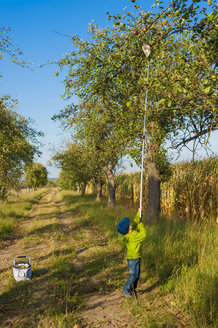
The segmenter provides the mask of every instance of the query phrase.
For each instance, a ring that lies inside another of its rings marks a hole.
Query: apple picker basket
[[[31,276],[32,276],[31,263],[30,258],[27,256],[18,256],[14,258],[13,265],[13,274],[16,281],[19,281],[30,280]]]

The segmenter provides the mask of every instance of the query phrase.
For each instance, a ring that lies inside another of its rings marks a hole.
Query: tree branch
[[[211,128],[208,128],[199,132],[195,135],[186,139],[184,137],[181,142],[176,145],[175,148],[177,148],[181,146],[182,145],[184,145],[189,142],[193,140],[195,140],[200,137],[206,134],[211,132],[212,131],[217,130],[216,126],[215,126]]]

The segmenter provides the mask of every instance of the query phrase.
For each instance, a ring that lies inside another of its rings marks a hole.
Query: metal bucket
[[[19,281],[30,280],[32,275],[31,264],[30,258],[27,256],[18,256],[14,258],[13,267],[13,274],[16,281]],[[21,259],[25,259],[28,261],[21,261]]]

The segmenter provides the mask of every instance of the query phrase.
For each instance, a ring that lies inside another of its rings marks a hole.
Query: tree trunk
[[[87,184],[83,184],[82,187],[82,195],[85,195],[86,185]]]
[[[6,188],[0,186],[0,198],[4,200],[5,199],[7,198],[7,192]]]
[[[158,148],[151,141],[148,146],[147,162],[148,174],[148,204],[146,214],[146,220],[151,223],[152,222],[157,222],[159,218],[160,212],[160,180],[159,173],[157,167],[157,166],[154,160],[154,156],[155,148]]]
[[[97,202],[101,202],[103,197],[102,190],[102,185],[103,185],[101,181],[100,181],[98,182],[97,183],[97,193],[96,200]]]
[[[77,193],[80,194],[80,185],[78,183],[77,188]]]
[[[113,187],[109,182],[109,187],[108,202],[108,206],[110,207],[114,207],[116,202],[115,201],[115,186]]]
[[[115,205],[115,197],[116,187],[115,180],[115,176],[109,168],[105,166],[104,168],[104,172],[106,173],[108,181],[109,186],[108,201],[108,206],[110,207],[114,207]]]

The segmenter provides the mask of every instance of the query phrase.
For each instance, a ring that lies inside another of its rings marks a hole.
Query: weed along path
[[[0,327],[72,327],[77,324],[81,327],[136,327],[131,321],[120,297],[119,292],[110,291],[105,281],[109,273],[106,265],[107,241],[104,235],[86,218],[71,210],[62,200],[61,193],[56,189],[52,189],[45,193],[31,211],[27,220],[22,222],[19,227],[20,235],[12,244],[0,249]],[[31,281],[16,282],[13,276],[13,257],[27,254],[31,259],[33,275]],[[115,256],[111,251],[108,255],[113,261]],[[102,264],[104,273],[102,274]]]
[[[14,257],[18,256],[22,256],[26,255],[31,257],[33,260],[37,258],[40,248],[43,252],[44,248],[44,245],[39,243],[32,243],[34,244],[27,243],[28,238],[27,237],[32,229],[34,229],[37,222],[36,219],[40,214],[42,209],[42,204],[48,204],[51,195],[43,193],[31,210],[26,220],[20,223],[19,224],[17,235],[17,238],[13,239],[8,242],[4,243],[0,250],[0,270],[1,278],[8,277],[7,270],[12,270],[13,262]],[[4,289],[5,282],[2,278],[0,281],[0,292]],[[3,273],[6,272],[6,274]]]
[[[126,263],[122,260],[123,256],[118,245],[110,240],[99,226],[95,224],[92,215],[87,215],[85,209],[92,210],[93,202],[87,202],[87,198],[74,195],[69,192],[61,192],[56,188],[46,190],[30,212],[28,218],[19,225],[20,234],[14,243],[0,249],[0,328],[72,328],[76,327],[83,328],[106,328],[125,327],[129,328],[158,327],[191,327],[183,314],[173,309],[171,298],[160,294],[155,284],[140,284],[139,298],[131,300],[121,298],[120,294],[123,283],[127,276]],[[13,258],[19,255],[28,255],[31,259],[33,275],[31,281],[16,282],[12,274]],[[160,323],[152,326],[151,322]],[[167,321],[170,325],[164,325]]]

